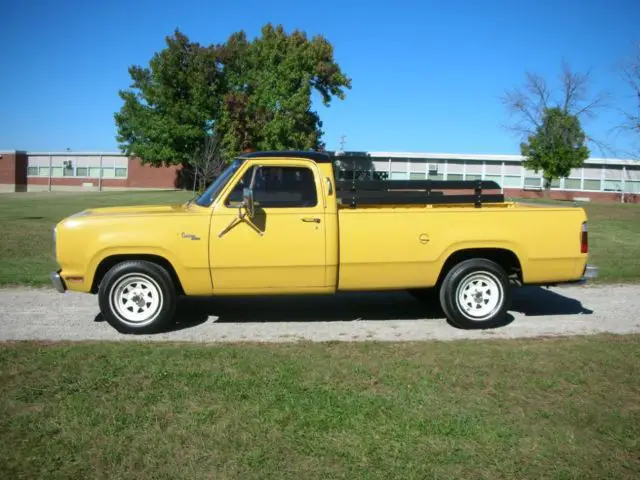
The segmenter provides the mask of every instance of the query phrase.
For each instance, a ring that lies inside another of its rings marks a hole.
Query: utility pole
[[[340,137],[340,153],[344,154],[345,151],[346,137],[343,133]]]

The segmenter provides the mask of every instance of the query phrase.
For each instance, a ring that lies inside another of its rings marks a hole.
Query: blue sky
[[[501,127],[508,119],[499,99],[505,89],[521,85],[527,69],[555,80],[564,56],[575,70],[592,69],[594,90],[608,90],[617,106],[631,108],[634,100],[614,69],[640,40],[640,0],[447,1],[325,1],[321,2],[277,1],[121,1],[4,1],[0,2],[3,33],[0,51],[0,149],[117,151],[113,115],[122,105],[117,90],[129,87],[128,65],[146,65],[154,52],[164,47],[164,38],[178,28],[194,40],[204,44],[222,42],[234,31],[243,30],[253,37],[265,22],[280,23],[289,31],[297,27],[311,35],[322,34],[334,45],[336,59],[354,84],[344,101],[336,101],[328,108],[317,106],[323,120],[327,149],[337,149],[340,134],[347,135],[347,150],[458,152],[463,153],[518,153],[518,139]],[[614,140],[608,133],[616,123],[617,115],[611,111],[584,126],[593,136]],[[616,146],[627,149],[631,139],[618,136]]]

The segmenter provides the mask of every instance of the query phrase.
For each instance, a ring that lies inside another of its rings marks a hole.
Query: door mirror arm
[[[238,217],[233,219],[227,227],[221,231],[218,235],[219,238],[227,233],[239,223],[244,221],[255,231],[261,236],[263,236],[263,232],[253,223],[252,219],[255,215],[255,206],[253,189],[257,167],[252,173],[251,183],[249,187],[243,189],[242,201],[238,209]]]

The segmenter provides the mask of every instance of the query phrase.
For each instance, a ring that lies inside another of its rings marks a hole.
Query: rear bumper
[[[581,277],[575,280],[560,281],[552,282],[544,282],[528,283],[525,285],[538,286],[542,286],[547,287],[567,285],[583,285],[594,279],[598,277],[598,268],[594,265],[586,265]]]
[[[598,270],[597,266],[593,265],[586,265],[583,273],[582,277],[574,281],[562,282],[562,284],[575,285],[582,285],[593,279],[597,278],[598,274]]]
[[[585,273],[584,273],[583,277],[585,280],[589,280],[597,278],[598,274],[598,270],[597,266],[593,265],[587,265],[585,269]]]
[[[60,293],[64,293],[67,289],[64,281],[60,275],[59,272],[55,272],[51,274],[51,281],[55,289]]]

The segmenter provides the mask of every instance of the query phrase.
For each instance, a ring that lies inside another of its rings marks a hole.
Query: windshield
[[[198,206],[205,207],[210,206],[214,200],[225,186],[229,180],[242,164],[245,161],[242,159],[235,159],[209,187],[199,196],[195,202]]]

